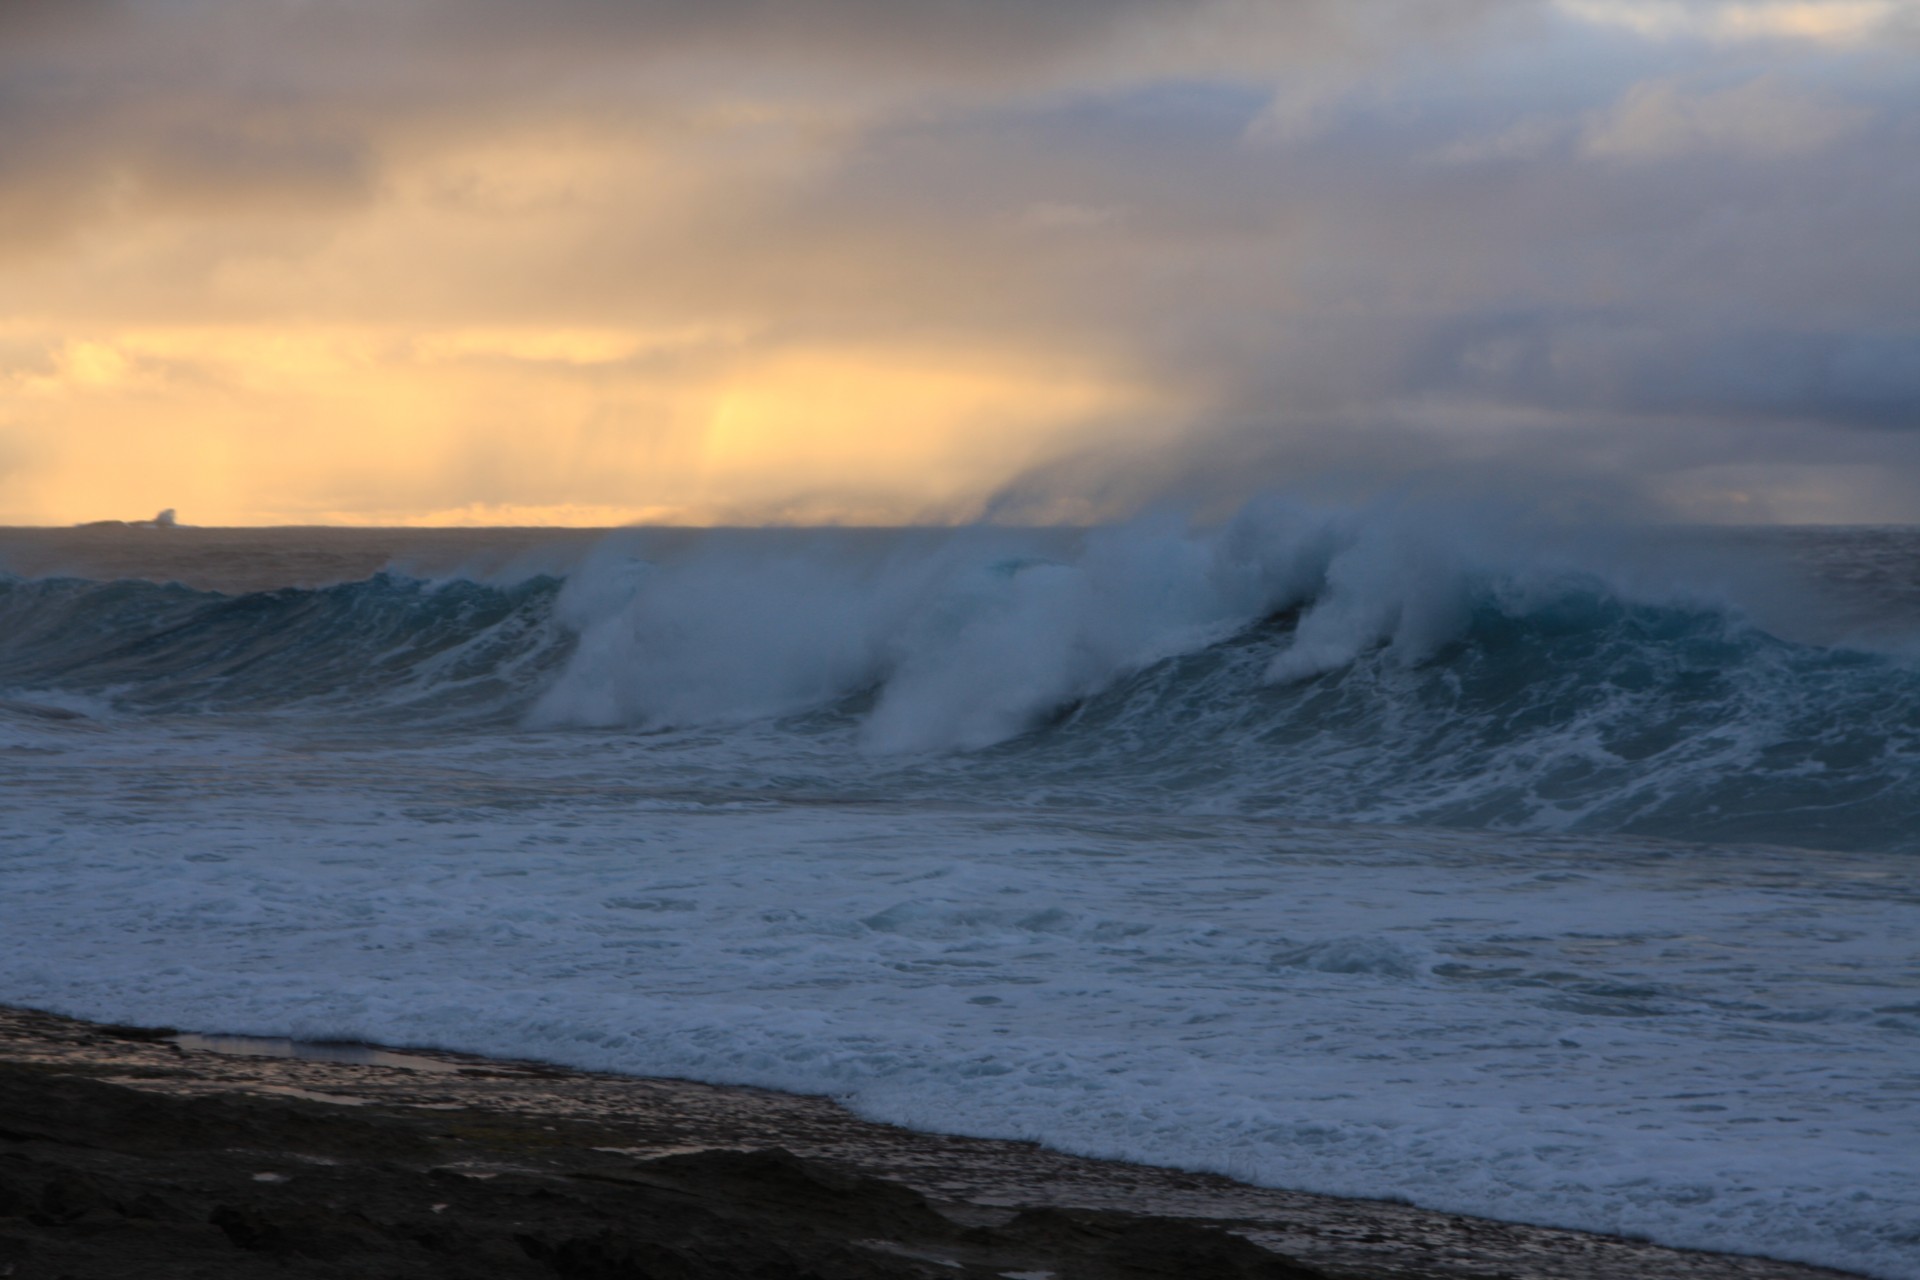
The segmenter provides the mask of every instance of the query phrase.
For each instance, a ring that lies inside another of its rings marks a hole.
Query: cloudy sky
[[[1440,489],[1703,520],[1920,521],[1920,0],[0,0],[0,524],[138,517],[169,505],[192,523],[554,523],[1090,519],[1161,501],[1216,508],[1258,490],[1341,496]]]

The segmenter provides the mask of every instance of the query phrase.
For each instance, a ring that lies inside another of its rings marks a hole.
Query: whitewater
[[[428,1046],[834,1095],[863,1115],[936,1131],[1035,1139],[1067,1151],[1222,1172],[1257,1182],[1919,1278],[1920,1274],[1920,530],[1642,531],[1527,527],[1457,512],[1324,508],[1271,500],[1204,526],[1167,515],[1099,529],[645,531],[373,541],[335,531],[0,530],[0,1001],[99,1019],[227,1032]]]

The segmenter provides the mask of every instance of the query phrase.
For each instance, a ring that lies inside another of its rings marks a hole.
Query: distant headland
[[[72,527],[79,528],[172,528],[179,527],[175,508],[168,508],[160,511],[151,519],[139,521],[105,520],[82,522]]]

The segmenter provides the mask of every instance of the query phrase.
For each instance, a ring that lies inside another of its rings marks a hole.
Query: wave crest
[[[383,575],[345,586],[227,596],[147,583],[0,579],[0,715],[15,733],[55,732],[47,691],[127,716],[242,712],[387,727],[636,729],[658,734],[656,763],[700,753],[705,784],[843,796],[872,788],[930,802],[1209,811],[1538,831],[1596,831],[1853,848],[1920,849],[1920,671],[1900,658],[1779,638],[1718,598],[1571,540],[1551,547],[1487,523],[1265,503],[1214,529],[1158,518],[1094,531],[743,531],[612,538],[572,574],[504,585]]]

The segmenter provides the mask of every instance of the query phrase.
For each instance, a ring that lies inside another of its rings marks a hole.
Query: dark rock
[[[1200,1275],[1215,1280],[1327,1280],[1325,1273],[1270,1252],[1228,1232],[1187,1221],[1084,1210],[1044,1208],[1024,1211],[1003,1229],[1005,1235],[1062,1257],[1059,1280],[1186,1280]]]
[[[751,1151],[709,1151],[660,1157],[641,1166],[641,1171],[736,1211],[773,1215],[852,1235],[880,1237],[909,1236],[937,1241],[958,1235],[952,1223],[934,1210],[922,1194],[902,1184],[848,1172],[817,1161],[804,1160],[781,1148]]]

